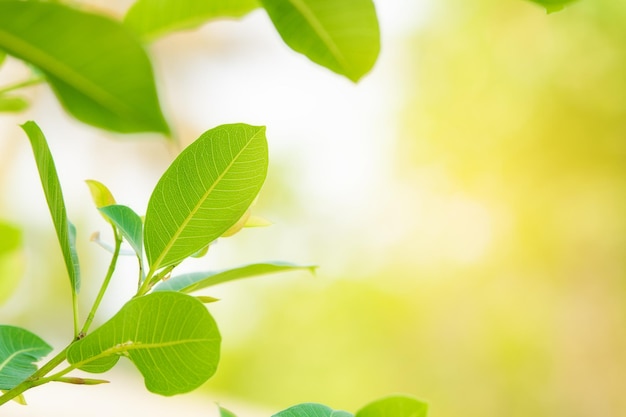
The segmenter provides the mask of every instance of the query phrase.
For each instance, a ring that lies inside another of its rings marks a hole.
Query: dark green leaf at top
[[[145,218],[144,233],[144,245],[150,268],[153,272],[160,268],[176,264],[199,251],[221,235],[240,219],[257,195],[266,177],[268,161],[265,128],[243,124],[232,124],[217,127],[206,132],[180,154],[162,176],[150,197]]]
[[[356,417],[426,417],[428,412],[428,406],[427,404],[416,399],[405,395],[395,395],[377,400],[367,405],[356,413]]]
[[[17,327],[4,325],[0,325],[0,389],[5,390],[9,390],[16,386],[34,373],[38,369],[34,363],[47,355],[52,351],[52,347],[36,335],[24,329]]]
[[[355,82],[372,69],[377,59],[380,48],[380,34],[378,21],[374,5],[371,0],[260,0],[285,43],[294,50],[307,56],[310,60],[350,79]]]
[[[166,33],[184,29],[191,29],[201,25],[209,20],[223,17],[238,18],[259,7],[258,0],[212,0],[208,1],[186,0],[137,0],[129,10],[125,18],[125,24],[144,39],[153,39]]]
[[[143,376],[148,390],[155,393],[168,396],[192,391],[197,388],[213,375],[219,363],[221,338],[215,322],[202,303],[193,297],[175,292],[151,294],[133,299],[126,304],[114,317],[83,339],[71,345],[67,354],[67,361],[82,370],[94,373],[106,372],[114,366],[122,355],[134,363]]]
[[[74,117],[86,123],[102,128],[125,133],[148,131],[168,133],[169,129],[160,110],[151,64],[143,48],[133,35],[120,23],[104,16],[80,11],[59,3],[33,1],[3,0],[0,4],[0,47],[15,57],[33,64],[42,71],[62,104]]]
[[[52,218],[70,280],[73,294],[75,295],[80,290],[80,274],[74,239],[75,231],[67,218],[67,214],[60,183],[51,153],[44,135],[39,126],[35,123],[30,121],[21,126],[26,133],[30,141],[44,192]],[[0,1],[0,5],[4,4]]]

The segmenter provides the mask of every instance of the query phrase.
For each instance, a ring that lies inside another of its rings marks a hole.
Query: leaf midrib
[[[123,342],[107,349],[96,355],[79,362],[72,364],[72,368],[80,368],[94,361],[121,353],[133,350],[146,350],[157,349],[174,346],[185,344],[198,343],[203,343],[212,342],[215,338],[199,338],[197,339],[187,339],[164,342],[153,343],[135,342]]]
[[[70,66],[65,65],[59,60],[52,55],[48,54],[43,50],[28,42],[23,41],[10,33],[0,29],[0,41],[5,45],[13,45],[16,51],[20,51],[20,55],[26,57],[27,60],[40,67],[45,71],[58,78],[98,103],[104,103],[106,108],[112,111],[118,115],[131,114],[135,117],[144,120],[143,115],[138,114],[131,106],[127,106],[123,101],[118,100],[115,96],[108,93],[105,89],[99,88],[98,84],[91,83],[88,78],[84,77],[78,72],[74,71]]]
[[[223,171],[216,179],[199,200],[198,202],[183,221],[176,231],[172,236],[151,268],[151,275],[159,269],[163,260],[167,255],[182,232],[215,188],[229,171],[241,155],[258,135],[262,133],[262,129],[258,129],[257,132],[252,135],[248,141],[235,156]]]
[[[16,357],[20,355],[22,355],[28,352],[35,351],[39,349],[41,349],[37,347],[34,347],[30,348],[26,348],[15,352],[11,354],[1,363],[0,364],[0,372]]]
[[[327,45],[332,54],[338,62],[345,70],[349,70],[349,66],[344,55],[322,23],[315,15],[311,9],[301,0],[288,0],[301,14],[311,27],[315,33],[319,36],[323,43]]]

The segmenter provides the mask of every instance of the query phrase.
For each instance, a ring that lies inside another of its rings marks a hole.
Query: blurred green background
[[[217,256],[206,261],[231,265],[275,257],[321,265],[316,277],[298,274],[242,282],[216,292],[224,300],[211,307],[224,333],[223,359],[217,374],[203,389],[211,398],[234,397],[275,410],[308,400],[353,411],[374,398],[400,391],[429,401],[432,417],[619,416],[626,410],[626,58],[626,3],[608,0],[583,0],[551,16],[531,2],[508,0],[422,0],[417,8],[399,0],[380,5],[384,55],[371,76],[355,87],[322,72],[313,74],[350,97],[344,113],[352,102],[368,101],[364,111],[341,121],[355,135],[331,143],[292,134],[302,129],[287,117],[275,116],[267,126],[278,126],[270,176],[255,210],[277,224],[265,230],[247,231],[216,248]],[[166,165],[168,156],[162,144],[133,145],[106,137],[99,146],[119,149],[153,167],[152,178]],[[0,214],[27,229],[39,250],[55,243],[45,217],[34,224],[20,218],[5,195]],[[322,135],[333,130],[334,119],[322,110],[325,92],[300,95],[299,100],[311,102],[300,117],[317,125]],[[49,309],[68,298],[58,253],[50,251],[58,283],[51,292],[34,296],[38,308]],[[44,322],[14,304],[0,310],[12,322],[42,329],[68,312],[50,313]],[[186,131],[210,128],[190,119],[184,109],[169,112]],[[183,42],[175,39],[154,47],[158,63]],[[102,253],[91,247],[83,250],[86,268],[104,268],[95,258]],[[42,290],[26,277],[17,297]],[[360,177],[343,184],[340,175],[349,176],[354,163]],[[335,161],[336,172],[327,176],[324,155]],[[280,97],[286,93],[277,85],[279,109],[293,105]],[[139,155],[132,146],[145,146],[157,155]],[[6,174],[0,183],[8,191],[13,181]],[[254,54],[235,42],[239,55]],[[401,17],[404,30],[392,31]],[[34,171],[28,187],[37,187]],[[89,214],[86,224],[98,216]]]

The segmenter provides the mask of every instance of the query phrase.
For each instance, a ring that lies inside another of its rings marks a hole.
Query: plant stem
[[[25,391],[36,386],[41,385],[49,381],[42,377],[54,369],[65,360],[67,351],[71,343],[69,345],[28,378],[10,390],[0,397],[0,405],[5,403],[20,395]]]
[[[80,334],[82,335],[86,335],[95,317],[97,311],[104,295],[107,289],[112,276],[114,271],[115,270],[121,247],[122,239],[117,232],[117,231],[114,227],[115,245],[114,252],[106,275],[103,282],[98,294],[95,300],[91,310],[83,327]]]
[[[44,82],[45,78],[39,76],[35,76],[35,77],[19,82],[0,88],[0,94],[2,94],[15,90]]]

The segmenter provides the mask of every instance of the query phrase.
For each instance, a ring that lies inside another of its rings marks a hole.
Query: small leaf
[[[206,304],[216,302],[221,300],[218,299],[213,297],[207,296],[197,296],[194,298],[196,298],[204,304]]]
[[[208,252],[210,245],[208,245],[191,255],[191,257],[196,258],[201,258],[205,256]]]
[[[193,297],[179,293],[169,292],[148,295],[132,299],[111,319],[86,337],[71,345],[67,353],[67,360],[77,368],[88,372],[99,373],[109,370],[116,364],[120,356],[125,356],[134,363],[143,376],[148,390],[161,395],[172,395],[189,392],[197,388],[214,374],[219,360],[221,338],[215,322],[202,303]]]
[[[25,262],[22,249],[22,233],[19,229],[7,223],[0,221],[0,304],[6,301],[12,294],[15,290],[25,268]]]
[[[47,355],[52,351],[52,347],[36,335],[24,329],[17,327],[5,325],[0,325],[0,361],[0,389],[9,391],[34,373],[38,369],[34,363]]]
[[[0,112],[20,112],[26,110],[29,106],[29,102],[25,99],[18,96],[14,96],[0,95]]]
[[[137,0],[129,10],[123,22],[142,38],[153,39],[166,33],[178,30],[195,28],[212,19],[225,17],[238,18],[259,7],[258,0],[214,0],[208,1],[186,0]]]
[[[336,411],[325,405],[314,403],[304,403],[293,406],[274,415],[271,417],[353,417],[353,415],[344,411]]]
[[[232,226],[221,235],[221,237],[229,237],[234,235],[243,229],[249,218],[251,214],[251,210],[252,209],[248,208],[242,217]]]
[[[569,4],[577,0],[529,0],[540,5],[544,7],[548,13],[551,13],[559,11]]]
[[[295,51],[303,54],[316,63],[323,66],[356,82],[372,68],[377,59],[380,48],[380,32],[373,0],[260,0],[285,43]]]
[[[80,275],[78,259],[73,241],[73,237],[75,237],[75,231],[68,221],[65,205],[59,180],[52,156],[44,135],[36,123],[29,121],[21,126],[28,136],[33,150],[40,177],[44,192],[52,218],[55,227],[70,280],[74,297],[80,288]]]
[[[247,228],[266,227],[273,225],[271,224],[274,224],[270,221],[260,216],[256,215],[251,215],[247,220],[243,227]]]
[[[140,260],[143,258],[143,251],[142,240],[143,236],[142,231],[142,222],[140,216],[134,212],[131,208],[123,205],[111,205],[99,208],[99,211],[107,217],[121,232],[124,237],[131,246]]]
[[[355,417],[427,417],[428,405],[425,403],[411,397],[403,395],[395,395],[380,399],[375,401],[367,405],[358,411]]]
[[[149,131],[168,133],[169,129],[160,111],[151,63],[141,44],[122,24],[105,16],[84,12],[56,2],[4,0],[0,2],[0,48],[15,57],[28,62],[39,68],[46,76],[51,87],[66,110],[83,122],[102,128],[125,133]]]
[[[109,189],[103,184],[95,180],[87,180],[85,181],[89,188],[93,201],[97,208],[103,207],[116,204],[115,199]]]
[[[220,417],[237,417],[235,414],[228,410],[220,406],[219,405]]]
[[[268,160],[265,128],[241,124],[219,126],[204,133],[180,154],[159,180],[149,200],[144,227],[144,243],[147,257],[152,273],[160,268],[178,263],[202,249],[225,232],[243,215],[258,193],[266,177]]]
[[[232,269],[220,271],[188,273],[173,277],[161,283],[154,288],[154,291],[177,291],[187,293],[230,281],[273,273],[294,271],[299,270],[307,270],[314,272],[316,266],[303,266],[279,262],[265,263],[252,264]]]

